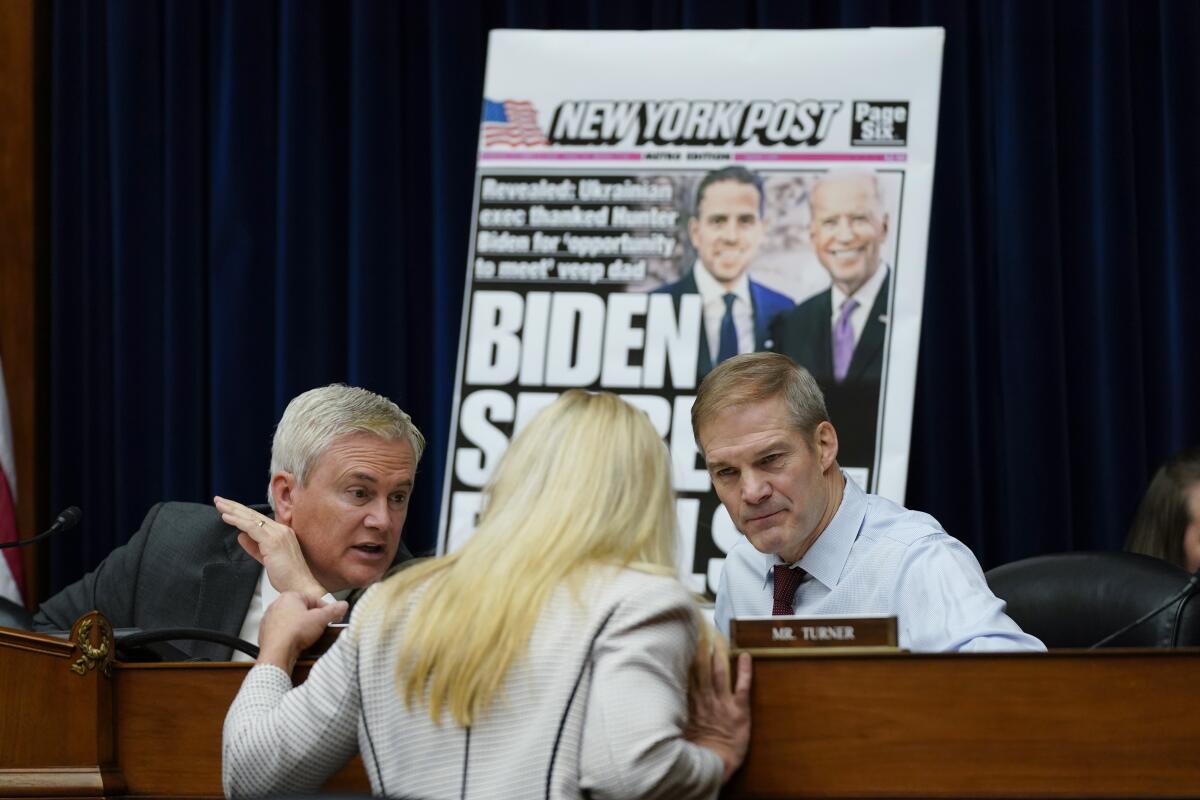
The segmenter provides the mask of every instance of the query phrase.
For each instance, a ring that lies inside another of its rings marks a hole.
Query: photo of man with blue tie
[[[702,300],[701,343],[697,367],[697,382],[717,364],[735,355],[770,348],[769,327],[775,316],[795,306],[790,298],[749,279],[747,272],[755,258],[766,233],[763,184],[759,176],[741,166],[730,166],[707,173],[697,186],[687,233],[697,256],[692,268],[679,279],[656,290],[670,294],[677,299],[686,294],[699,294]]]
[[[831,286],[774,319],[769,330],[774,350],[787,355],[814,375],[825,396],[830,416],[840,435],[841,464],[848,467],[873,469],[892,270],[880,254],[889,231],[889,219],[877,174],[864,170],[838,170],[824,174],[815,181],[807,194],[811,213],[809,236],[816,258],[829,274]]]

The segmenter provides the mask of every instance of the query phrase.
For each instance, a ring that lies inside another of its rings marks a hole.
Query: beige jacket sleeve
[[[714,798],[720,787],[724,764],[716,753],[682,738],[688,716],[686,688],[698,636],[696,610],[685,589],[676,581],[665,578],[645,591],[619,599],[593,648],[593,672],[580,759],[580,787],[596,798],[660,797],[665,798]]]

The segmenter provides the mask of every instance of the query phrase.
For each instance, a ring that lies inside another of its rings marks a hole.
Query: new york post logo
[[[851,146],[877,146],[898,147],[907,145],[907,128],[909,105],[908,101],[879,101],[855,100],[852,105]]]
[[[648,101],[606,100],[564,101],[553,113],[548,134],[549,144],[574,146],[657,145],[690,146],[741,146],[752,144],[768,147],[779,145],[816,147],[827,137],[837,112],[844,106],[841,100],[783,100],[652,100]]]

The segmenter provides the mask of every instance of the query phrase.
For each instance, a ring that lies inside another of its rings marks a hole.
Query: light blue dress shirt
[[[800,616],[870,614],[897,616],[900,647],[916,652],[1046,650],[1041,641],[1023,632],[1004,612],[1004,603],[990,591],[977,560],[967,547],[946,533],[932,516],[904,508],[884,498],[866,493],[847,476],[843,499],[831,522],[796,565],[808,573],[794,595],[795,613]],[[726,636],[732,617],[770,615],[773,603],[773,567],[783,562],[776,556],[761,554],[743,537],[727,555],[716,598],[715,622]]]

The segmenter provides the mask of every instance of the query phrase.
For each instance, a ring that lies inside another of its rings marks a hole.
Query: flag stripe
[[[2,365],[0,365],[0,542],[13,541],[18,539],[15,510],[16,485],[14,468],[15,464],[6,392]],[[0,558],[0,595],[22,604],[23,572],[20,550],[16,548],[2,550],[4,558]]]
[[[0,595],[22,605],[23,571],[19,547],[2,550],[4,558],[0,560]],[[15,509],[6,474],[0,469],[0,541],[15,541],[18,537],[15,522]]]

